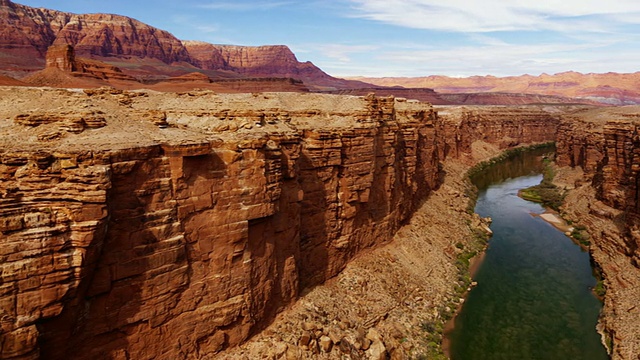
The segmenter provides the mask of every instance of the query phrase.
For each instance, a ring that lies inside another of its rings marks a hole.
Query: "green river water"
[[[540,218],[531,215],[543,213],[544,209],[538,204],[523,200],[517,196],[518,190],[541,182],[540,157],[530,154],[520,156],[485,170],[473,179],[480,191],[475,211],[483,217],[493,218],[491,228],[494,234],[490,241],[485,257],[474,278],[479,285],[472,289],[455,321],[455,327],[448,336],[451,342],[450,355],[453,360],[511,359],[523,360],[527,359],[546,360],[559,359],[600,360],[609,359],[595,328],[601,305],[590,290],[597,283],[592,273],[589,255],[562,233]]]

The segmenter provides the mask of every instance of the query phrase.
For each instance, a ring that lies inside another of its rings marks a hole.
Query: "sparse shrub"
[[[605,296],[606,292],[606,288],[602,279],[601,279],[599,280],[598,280],[594,288],[593,289],[594,294],[599,298],[601,299]]]

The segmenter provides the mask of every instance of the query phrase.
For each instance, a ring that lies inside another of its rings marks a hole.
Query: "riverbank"
[[[570,225],[556,212],[550,209],[546,209],[545,213],[539,214],[531,213],[532,216],[541,218],[566,235],[569,236],[574,229],[574,227]]]
[[[379,359],[389,358],[445,359],[443,337],[446,328],[463,302],[466,290],[472,285],[469,273],[477,270],[485,253],[477,249],[479,234],[486,234],[487,224],[472,212],[475,195],[469,189],[468,175],[470,162],[469,158],[460,160],[449,159],[443,164],[444,182],[418,210],[409,223],[400,229],[391,243],[365,252],[352,261],[341,274],[322,285],[306,290],[300,300],[289,309],[277,316],[273,323],[246,343],[236,348],[224,351],[218,357],[224,359],[280,358],[291,359],[335,359],[335,351],[327,354],[319,342],[328,338],[335,344],[339,343],[341,356],[364,351],[370,358]],[[503,153],[493,145],[476,143],[474,147],[484,150],[471,163],[480,164],[482,159],[488,161]],[[475,252],[476,257],[468,257],[470,251]]]
[[[558,186],[568,189],[564,204],[561,208],[562,216],[576,224],[582,224],[591,236],[589,251],[601,274],[606,292],[604,296],[604,306],[599,320],[598,329],[602,336],[603,343],[609,349],[612,360],[637,360],[640,353],[640,308],[638,304],[640,297],[640,270],[632,264],[623,250],[630,236],[625,231],[623,212],[608,206],[597,199],[595,191],[590,182],[585,180],[585,175],[580,168],[559,167],[555,181]]]
[[[480,192],[476,212],[482,216],[491,216],[493,220],[492,228],[494,232],[483,264],[475,278],[479,286],[470,292],[456,321],[455,328],[449,337],[452,341],[451,356],[455,359],[489,359],[502,357],[506,354],[519,359],[570,358],[606,360],[606,353],[595,330],[600,304],[587,290],[597,283],[593,277],[588,254],[582,251],[560,231],[531,216],[532,213],[541,213],[540,205],[521,199],[517,194],[519,189],[540,183],[540,176],[528,173],[523,176],[510,173],[500,173],[505,178],[499,179],[485,190]]]
[[[337,276],[324,284],[305,290],[304,295],[289,309],[278,315],[272,324],[241,346],[221,352],[215,358],[228,359],[280,358],[287,359],[334,359],[336,351],[328,353],[321,343],[328,344],[327,338],[339,344],[342,356],[362,351],[372,359],[384,359],[386,355],[394,359],[411,358],[446,359],[441,351],[442,334],[446,323],[451,319],[460,300],[460,294],[457,288],[464,284],[456,264],[459,255],[470,245],[479,229],[474,227],[474,215],[467,211],[469,200],[465,175],[469,167],[461,161],[448,160],[442,165],[445,175],[443,183],[420,208],[408,223],[400,229],[391,243],[362,253]]]

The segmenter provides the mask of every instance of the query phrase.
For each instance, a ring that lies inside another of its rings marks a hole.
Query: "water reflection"
[[[525,152],[516,153],[504,161],[494,164],[489,168],[477,174],[471,178],[474,185],[480,190],[486,189],[489,185],[499,183],[505,180],[527,175],[538,174],[542,172],[543,166],[542,157],[555,150],[553,146],[549,146]]]

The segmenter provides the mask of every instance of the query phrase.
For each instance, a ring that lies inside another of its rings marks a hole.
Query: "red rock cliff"
[[[559,122],[559,116],[535,107],[461,107],[457,108],[446,108],[439,112],[439,116],[444,119],[442,132],[447,135],[443,140],[444,144],[439,148],[442,152],[441,157],[453,156],[457,158],[470,156],[474,142],[481,141],[498,146],[498,148],[503,149],[529,143],[540,143],[553,141]]]
[[[174,94],[96,90],[80,93],[62,90],[4,89],[0,99],[11,106],[0,106],[1,131],[0,144],[0,253],[3,278],[0,296],[2,326],[1,357],[11,359],[86,359],[100,357],[147,359],[204,358],[244,341],[295,300],[302,289],[318,284],[339,273],[361,251],[387,242],[439,182],[443,140],[455,134],[460,144],[499,139],[500,134],[508,134],[511,141],[500,145],[550,140],[554,123],[523,117],[518,131],[518,122],[464,118],[454,126],[458,132],[452,134],[428,104],[370,96],[366,98],[308,94],[263,94],[217,95],[209,92]],[[462,131],[486,122],[486,136],[477,131]],[[61,111],[71,106],[83,107],[83,112]],[[37,111],[31,102],[16,100],[33,98],[40,104]],[[547,126],[548,131],[532,132],[536,126]]]
[[[563,211],[575,222],[586,226],[591,236],[590,252],[601,270],[607,292],[601,319],[601,329],[611,347],[612,359],[634,359],[640,350],[640,328],[637,305],[640,294],[640,200],[638,194],[640,187],[640,141],[638,136],[640,125],[637,106],[614,109],[587,110],[563,117],[558,133],[557,148],[557,163],[562,166],[579,167],[583,173],[574,182],[565,185],[574,189],[569,194]]]
[[[169,66],[173,63],[187,63],[209,72],[212,77],[232,78],[241,77],[281,77],[298,79],[320,87],[363,86],[359,82],[337,79],[328,75],[310,62],[299,62],[289,48],[281,45],[252,47],[210,44],[190,41],[182,42],[169,33],[125,16],[106,14],[74,14],[51,10],[34,8],[3,0],[0,4],[0,48],[4,55],[0,60],[0,70],[10,75],[21,77],[26,73],[42,69],[46,53],[50,46],[72,45],[77,56],[87,58],[98,57],[105,61],[116,58],[121,68],[130,75],[154,78],[182,75],[191,67],[185,64],[178,68]],[[127,68],[132,56],[137,62]],[[140,61],[149,66],[140,66]],[[167,65],[158,64],[157,59]]]
[[[184,44],[192,58],[195,65],[203,69],[212,70],[223,70],[232,71],[246,76],[261,77],[288,77],[302,80],[306,83],[316,85],[320,88],[351,87],[363,87],[362,83],[334,78],[325,73],[311,62],[299,62],[293,52],[286,45],[254,46],[217,45],[196,41],[183,41]]]
[[[131,56],[155,58],[167,63],[190,60],[189,55],[180,41],[171,34],[127,17],[107,14],[90,14],[80,15],[39,8],[38,9],[13,3],[7,0],[0,4],[0,40],[0,48],[11,49],[18,44],[23,50],[24,54],[33,54],[42,59],[50,45],[72,45],[79,56]]]
[[[2,358],[89,358],[106,354],[142,359],[151,358],[201,357],[241,342],[296,297],[301,287],[316,284],[334,275],[360,250],[387,241],[437,183],[435,115],[427,105],[395,104],[393,99],[352,99],[355,109],[273,111],[268,109],[220,110],[198,114],[222,129],[282,129],[285,133],[260,131],[246,137],[208,140],[183,134],[177,129],[160,130],[142,114],[131,113],[128,118],[144,120],[128,126],[126,132],[174,132],[179,141],[157,144],[137,138],[141,145],[130,147],[125,140],[113,150],[100,150],[103,145],[60,151],[65,137],[91,135],[81,127],[69,135],[46,136],[73,119],[63,113],[17,114],[15,124],[38,134],[45,148],[38,152],[4,148],[2,158],[2,214],[0,222],[3,263],[2,335]],[[79,100],[88,105],[107,101],[113,114],[121,111],[120,102],[138,97],[116,92]],[[335,118],[336,126],[305,127],[303,122],[316,118]],[[104,129],[121,125],[109,115]],[[251,95],[241,95],[237,101],[254,102]],[[199,102],[219,101],[210,94]],[[165,109],[169,117],[177,115],[176,109]],[[293,132],[288,124],[302,126]]]
[[[640,128],[640,121],[635,108],[623,108],[619,110],[592,110],[566,117],[559,127],[557,147],[558,147],[557,161],[559,166],[580,166],[591,180],[593,185],[597,189],[598,198],[610,207],[623,211],[629,215],[630,224],[637,224],[640,213],[640,144],[638,136]],[[635,258],[634,262],[640,267],[640,255],[634,255],[640,244],[635,241],[629,244],[629,255]]]

